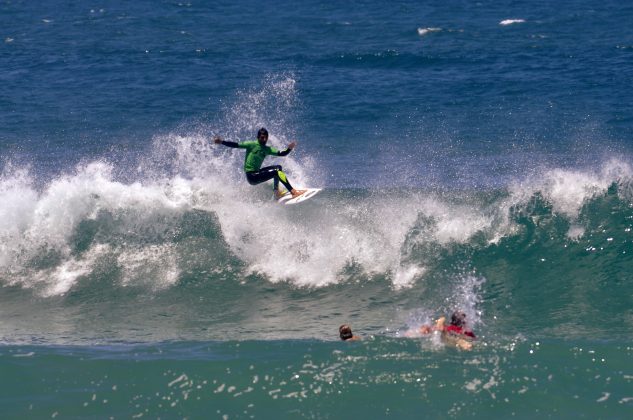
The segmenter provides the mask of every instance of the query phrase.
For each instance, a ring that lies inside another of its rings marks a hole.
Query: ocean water
[[[155,1],[30,2],[4,0],[0,2],[0,417],[5,418],[591,418],[625,419],[633,415],[633,33],[633,7],[626,2],[577,0],[560,3],[544,1],[419,2]],[[211,144],[210,139],[251,140],[262,125],[271,131],[270,144],[280,148],[297,139],[298,147],[286,158],[268,158],[267,162],[283,165],[293,185],[325,188],[318,196],[298,206],[281,206],[272,201],[270,185],[249,186],[242,173],[243,152]],[[461,308],[479,339],[470,353],[447,346],[437,337],[406,337],[405,331]],[[338,340],[338,325],[348,323],[363,340],[347,344]]]

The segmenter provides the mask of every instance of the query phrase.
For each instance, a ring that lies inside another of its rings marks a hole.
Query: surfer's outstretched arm
[[[217,144],[222,144],[225,146],[233,148],[238,148],[239,146],[240,145],[236,142],[225,141],[223,140],[219,137],[215,137],[214,139],[214,143]]]
[[[277,152],[277,156],[282,156],[280,157],[286,156],[293,150],[297,143],[295,142],[291,142],[285,150]]]

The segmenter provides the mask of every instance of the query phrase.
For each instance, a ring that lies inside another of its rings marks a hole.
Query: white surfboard
[[[323,189],[317,188],[305,188],[306,192],[299,196],[294,199],[291,194],[287,193],[283,196],[277,200],[278,203],[286,205],[291,205],[300,203],[309,199],[313,197]]]

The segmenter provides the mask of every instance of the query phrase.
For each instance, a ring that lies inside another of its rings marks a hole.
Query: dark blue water
[[[633,238],[633,102],[633,6],[617,1],[517,2],[210,2],[184,1],[150,2],[0,2],[0,371],[1,409],[12,417],[124,416],[336,417],[364,416],[418,418],[423,411],[433,417],[556,417],[627,418],[633,401],[631,361]],[[270,144],[282,148],[295,139],[300,145],[286,158],[268,158],[268,163],[282,164],[294,185],[326,188],[302,206],[283,207],[270,200],[270,186],[248,186],[242,173],[243,152],[210,144],[216,134],[230,141],[251,140],[262,125],[270,129]],[[457,308],[464,310],[480,338],[472,352],[460,352],[435,338],[401,338],[405,331]],[[365,340],[352,346],[335,342],[341,323],[350,323]]]
[[[437,4],[400,3],[331,5],[311,2],[295,8],[279,3],[202,4],[181,2],[89,5],[49,3],[37,11],[20,2],[3,5],[3,139],[7,153],[27,154],[31,158],[49,162],[53,155],[57,167],[76,155],[96,157],[121,147],[123,153],[133,153],[155,135],[183,128],[187,133],[199,126],[205,134],[218,133],[239,137],[252,136],[252,125],[267,124],[278,133],[302,139],[307,153],[321,152],[319,163],[331,171],[342,168],[357,169],[336,184],[348,185],[354,175],[367,176],[367,160],[390,154],[412,155],[406,166],[457,161],[456,167],[490,154],[501,161],[516,153],[544,153],[533,158],[566,162],[580,155],[603,153],[602,143],[625,141],[631,131],[630,64],[633,40],[627,23],[632,9],[619,3],[578,1],[565,4],[508,2]],[[226,108],[235,105],[241,91],[263,92],[255,121],[242,122],[232,130],[226,126]],[[273,81],[290,77],[296,84],[283,122],[279,121]],[[446,173],[436,168],[421,173],[440,183],[449,175],[472,178],[463,173]],[[527,21],[505,26],[498,23],[514,16]],[[417,28],[442,28],[420,37]],[[504,173],[512,170],[498,164]]]

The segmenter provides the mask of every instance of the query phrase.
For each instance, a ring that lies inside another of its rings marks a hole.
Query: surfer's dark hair
[[[459,311],[455,311],[451,316],[451,325],[461,327],[465,324],[466,320],[466,314],[463,312]]]
[[[268,132],[266,128],[263,127],[258,130],[257,137],[258,138],[262,135],[266,135],[264,136],[268,137]]]
[[[341,340],[345,341],[352,338],[353,334],[351,329],[348,325],[344,324],[339,327],[339,332]]]

